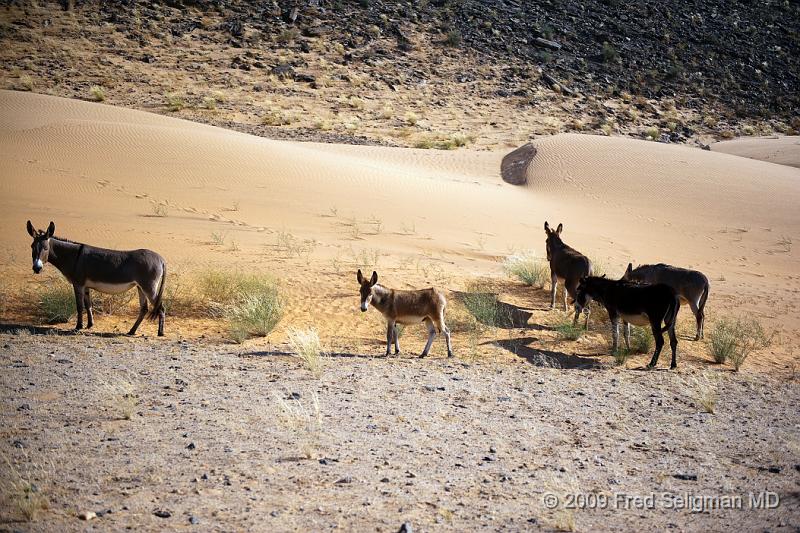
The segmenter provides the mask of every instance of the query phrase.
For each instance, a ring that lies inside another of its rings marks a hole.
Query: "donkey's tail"
[[[676,324],[677,317],[680,307],[680,299],[676,294],[673,301],[670,304],[665,314],[664,319],[665,326],[661,330],[662,333],[667,331],[671,328]]]
[[[704,289],[699,301],[698,306],[699,311],[703,312],[709,293],[710,289],[710,285],[707,281],[704,287]]]
[[[163,297],[166,280],[167,272],[166,263],[162,261],[162,274],[159,289],[151,311],[147,317],[151,320],[158,318],[159,314],[164,308],[163,303]]]

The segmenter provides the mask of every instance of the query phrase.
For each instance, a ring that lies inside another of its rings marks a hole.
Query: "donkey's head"
[[[548,261],[551,260],[552,254],[553,249],[559,246],[563,245],[560,235],[563,229],[563,224],[559,223],[558,227],[554,230],[551,229],[547,220],[544,225],[545,232],[547,236],[546,241],[546,249],[547,257]]]
[[[646,277],[641,266],[634,270],[632,263],[629,263],[624,275],[619,279],[636,283],[641,283],[646,282]]]
[[[360,285],[361,311],[366,312],[373,297],[373,293],[372,290],[373,286],[377,284],[378,278],[377,274],[374,270],[371,277],[368,281],[364,276],[359,268],[357,275],[357,279]]]
[[[576,290],[575,304],[583,309],[590,304],[593,299],[597,299],[601,294],[601,287],[606,281],[605,274],[601,277],[590,276],[581,278],[578,286]]]
[[[48,260],[50,249],[50,239],[53,235],[55,230],[55,224],[51,221],[46,231],[35,230],[30,220],[27,223],[27,230],[29,234],[33,239],[31,246],[32,250],[32,268],[34,273],[39,274]]]

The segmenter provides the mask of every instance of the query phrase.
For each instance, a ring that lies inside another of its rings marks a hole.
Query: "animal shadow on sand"
[[[62,329],[52,326],[39,326],[24,324],[4,323],[0,323],[0,333],[7,334],[17,334],[23,330],[32,335],[46,335],[69,336],[89,336],[105,338],[109,338],[130,337],[126,332],[106,332],[84,329],[80,331],[76,331],[72,328],[68,329]]]
[[[534,366],[547,367],[566,369],[579,369],[598,368],[602,366],[600,362],[588,356],[576,354],[571,354],[549,350],[530,347],[530,344],[539,340],[534,337],[525,337],[516,339],[500,340],[496,341],[499,346],[524,359]]]

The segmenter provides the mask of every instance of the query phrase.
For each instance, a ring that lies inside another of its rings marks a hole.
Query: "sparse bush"
[[[152,203],[152,212],[153,216],[158,217],[164,217],[168,216],[169,209],[167,204],[163,202]]]
[[[645,137],[652,140],[658,140],[660,137],[660,130],[656,127],[650,127],[645,130]]]
[[[275,394],[275,398],[280,423],[292,432],[292,443],[298,447],[299,455],[306,459],[311,459],[314,455],[318,446],[322,427],[322,422],[320,402],[317,394],[312,391],[311,404],[308,408],[298,400],[286,400]]]
[[[91,87],[89,93],[92,100],[96,102],[103,102],[106,98],[104,90],[101,86],[96,85]]]
[[[171,112],[176,112],[181,110],[185,107],[185,103],[184,98],[180,95],[176,93],[169,93],[165,95],[166,103],[167,110]]]
[[[208,110],[215,110],[217,102],[213,97],[207,96],[208,97],[204,97],[202,103],[203,103],[203,107]]]
[[[463,38],[460,30],[456,29],[451,29],[453,30],[448,31],[445,37],[444,43],[449,46],[454,47],[458,47],[462,42]]]
[[[119,313],[123,309],[127,308],[137,293],[135,290],[129,290],[118,294],[107,294],[96,291],[92,292],[92,301],[94,310],[106,315],[111,315]]]
[[[4,508],[8,510],[16,509],[25,521],[34,520],[40,511],[49,508],[49,499],[46,495],[46,487],[49,483],[50,471],[43,465],[30,460],[27,453],[23,451],[25,461],[21,464],[14,462],[13,464],[4,454],[2,459],[5,464],[0,470],[0,499]]]
[[[252,336],[266,336],[271,332],[283,316],[284,305],[276,282],[270,278],[264,277],[252,276],[245,278],[247,289],[238,291],[235,301],[226,307],[226,315],[229,320],[229,331],[231,339],[237,342],[242,342]]]
[[[266,125],[273,126],[281,126],[290,125],[294,120],[293,118],[280,109],[274,108],[269,110],[268,110],[262,118],[261,122]]]
[[[752,318],[740,318],[721,318],[715,324],[710,334],[711,352],[715,361],[720,364],[730,361],[736,372],[752,352],[766,348],[771,341],[758,321]]]
[[[136,394],[134,385],[128,380],[120,376],[116,376],[100,383],[97,389],[102,398],[103,403],[107,404],[110,411],[116,414],[121,420],[130,420],[134,413],[138,404],[138,398]]]
[[[689,381],[689,389],[692,393],[695,400],[707,413],[714,413],[716,404],[718,397],[718,387],[716,379],[707,371],[699,375],[692,376]]]
[[[221,232],[212,232],[211,235],[211,243],[217,245],[222,245],[225,243],[226,235],[225,233]]]
[[[601,53],[604,62],[608,63],[613,62],[618,60],[618,54],[613,45],[605,41],[602,46]]]
[[[554,326],[554,330],[558,333],[561,339],[574,341],[581,337],[584,331],[582,326],[573,324],[573,321],[567,314],[559,323]]]
[[[481,324],[491,327],[496,327],[498,322],[498,315],[499,303],[497,295],[488,285],[480,281],[474,281],[469,283],[461,299],[462,303],[472,316]]]
[[[404,118],[407,123],[412,126],[417,124],[419,120],[419,116],[414,112],[413,111],[409,111],[404,114]]]
[[[631,329],[630,341],[631,345],[631,350],[633,353],[646,354],[653,351],[654,343],[652,332],[647,328],[639,326],[632,326]]]
[[[524,284],[528,286],[541,287],[550,279],[548,264],[542,259],[536,256],[533,251],[529,251],[507,257],[503,263],[503,267],[506,273],[517,278]]]
[[[624,365],[630,355],[630,351],[622,346],[618,346],[616,350],[612,351],[612,355],[617,366],[620,366]]]
[[[18,89],[22,91],[32,91],[34,86],[33,79],[28,75],[21,75],[19,78],[19,84]]]
[[[301,329],[291,328],[288,333],[288,341],[291,351],[304,362],[306,366],[315,376],[320,377],[322,370],[322,364],[323,348],[317,330],[313,328],[305,329]]]
[[[76,313],[76,305],[73,287],[61,278],[60,277],[40,288],[38,295],[38,304],[39,310],[46,322],[51,324],[68,322]]]

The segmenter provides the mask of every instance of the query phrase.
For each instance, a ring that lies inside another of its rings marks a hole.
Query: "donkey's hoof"
[[[454,354],[452,352],[448,352],[448,358],[450,358],[454,357]]]
[[[421,358],[425,358],[428,354],[423,352],[423,353],[419,355],[420,360]]]
[[[651,370],[655,368],[656,366],[657,365],[652,363],[650,364],[649,364],[645,367],[647,370]]]
[[[134,336],[136,333],[136,331],[134,330],[132,330],[127,333],[128,336]]]
[[[164,336],[164,332],[163,331],[159,331],[161,332],[158,332],[157,336],[162,337]]]
[[[672,364],[674,365],[670,365],[670,369],[673,370],[677,369],[677,364]]]

